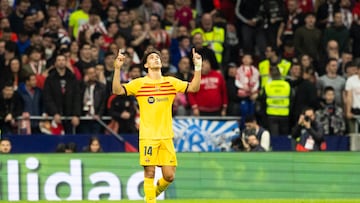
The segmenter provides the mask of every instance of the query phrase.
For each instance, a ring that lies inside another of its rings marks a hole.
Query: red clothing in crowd
[[[212,112],[221,110],[222,107],[227,106],[228,100],[225,80],[224,79],[221,73],[215,70],[211,70],[207,75],[202,75],[201,77],[200,90],[196,93],[188,93],[189,102],[192,108],[198,107],[199,110],[205,112]]]
[[[176,9],[175,15],[175,19],[178,19],[180,25],[183,25],[189,28],[190,26],[190,22],[193,18],[192,9],[186,6],[183,6],[183,7],[177,10]]]

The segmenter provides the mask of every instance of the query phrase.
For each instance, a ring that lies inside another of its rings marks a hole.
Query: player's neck
[[[157,80],[161,79],[162,75],[161,70],[161,68],[155,68],[157,69],[149,68],[148,70],[148,74],[147,74],[150,79]]]

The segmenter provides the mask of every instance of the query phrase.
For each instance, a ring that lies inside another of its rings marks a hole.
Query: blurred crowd
[[[191,49],[195,48],[203,57],[202,77],[200,91],[196,93],[176,95],[173,110],[174,116],[241,116],[240,128],[245,129],[246,118],[255,118],[258,124],[269,131],[272,136],[291,134],[295,137],[304,130],[313,125],[324,135],[343,135],[355,132],[356,117],[360,115],[360,0],[141,0],[0,0],[0,125],[2,134],[30,134],[34,133],[57,134],[85,133],[90,134],[105,133],[98,121],[102,116],[109,116],[113,119],[106,125],[120,133],[134,133],[138,132],[139,114],[135,98],[112,95],[113,62],[120,50],[126,57],[121,73],[122,84],[146,74],[141,63],[144,51],[149,48],[161,50],[164,75],[191,81],[193,69]],[[30,116],[43,116],[41,120],[29,120]],[[87,116],[86,120],[79,119]]]

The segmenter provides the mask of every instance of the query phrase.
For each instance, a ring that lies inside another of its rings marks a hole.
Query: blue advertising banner
[[[208,120],[193,118],[187,118],[185,119],[173,119],[173,127],[175,135],[174,138],[175,147],[178,152],[207,152],[226,151],[230,151],[231,143],[231,139],[239,134],[238,121],[224,121]]]

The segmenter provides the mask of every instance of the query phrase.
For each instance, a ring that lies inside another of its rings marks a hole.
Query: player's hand
[[[197,67],[201,67],[202,65],[202,56],[195,51],[195,48],[192,49],[193,58],[193,62],[196,68]]]
[[[119,51],[118,56],[116,58],[114,62],[114,69],[116,69],[120,70],[123,64],[125,59],[125,55],[122,54],[120,50]]]

